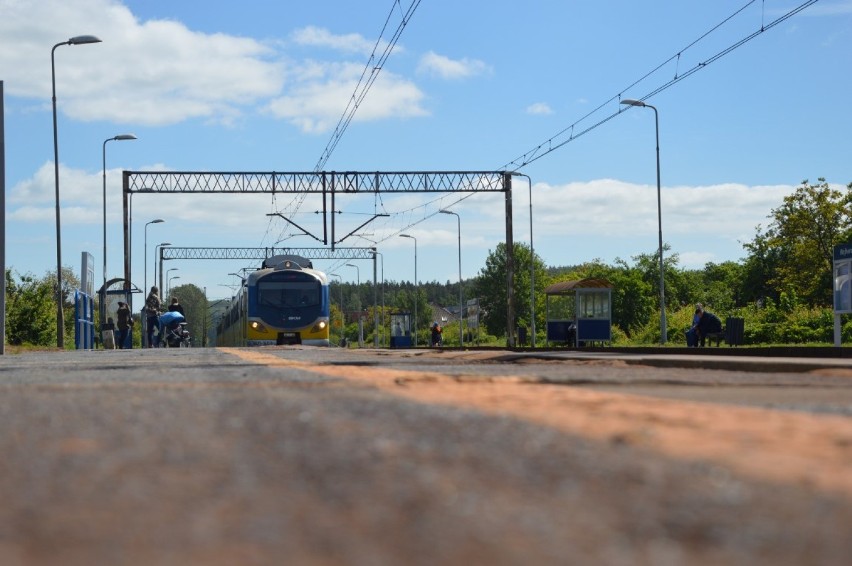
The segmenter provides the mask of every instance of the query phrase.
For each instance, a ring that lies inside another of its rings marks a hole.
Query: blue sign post
[[[78,289],[75,292],[75,345],[76,349],[94,349],[94,302],[93,297]]]
[[[834,287],[833,291],[834,301],[834,345],[839,348],[842,342],[841,335],[841,314],[852,314],[852,243],[838,245],[834,247],[833,275]]]

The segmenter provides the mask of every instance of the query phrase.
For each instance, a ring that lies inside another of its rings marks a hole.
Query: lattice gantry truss
[[[144,172],[124,171],[124,193],[286,193],[293,194],[308,193],[405,192],[504,192],[510,174],[499,171],[457,172],[221,172]]]
[[[171,246],[160,248],[160,260],[182,259],[195,260],[201,259],[224,260],[234,259],[261,260],[278,255],[294,255],[313,260],[314,259],[374,259],[377,251],[373,248],[338,248],[334,250],[327,248],[264,247],[245,247],[241,248],[221,247],[180,247]]]

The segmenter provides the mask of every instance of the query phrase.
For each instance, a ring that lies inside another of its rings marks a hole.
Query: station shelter
[[[554,343],[561,343],[576,347],[597,343],[611,343],[612,284],[605,279],[587,278],[579,280],[565,281],[552,284],[545,289],[546,305],[547,344]]]
[[[390,348],[409,348],[412,346],[411,325],[411,313],[394,313],[390,315],[391,332],[390,343]]]

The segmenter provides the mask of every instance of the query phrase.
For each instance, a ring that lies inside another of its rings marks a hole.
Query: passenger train
[[[323,346],[329,346],[329,296],[328,279],[325,273],[314,269],[310,260],[294,255],[280,255],[265,259],[260,270],[249,273],[239,293],[218,323],[216,341],[217,346],[256,346],[290,344],[301,344]]]

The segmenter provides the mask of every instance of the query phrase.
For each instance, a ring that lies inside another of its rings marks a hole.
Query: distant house
[[[431,320],[437,322],[442,326],[452,322],[454,323],[458,321],[458,306],[455,307],[454,312],[450,311],[451,307],[442,307],[434,304],[430,304],[431,310]]]

